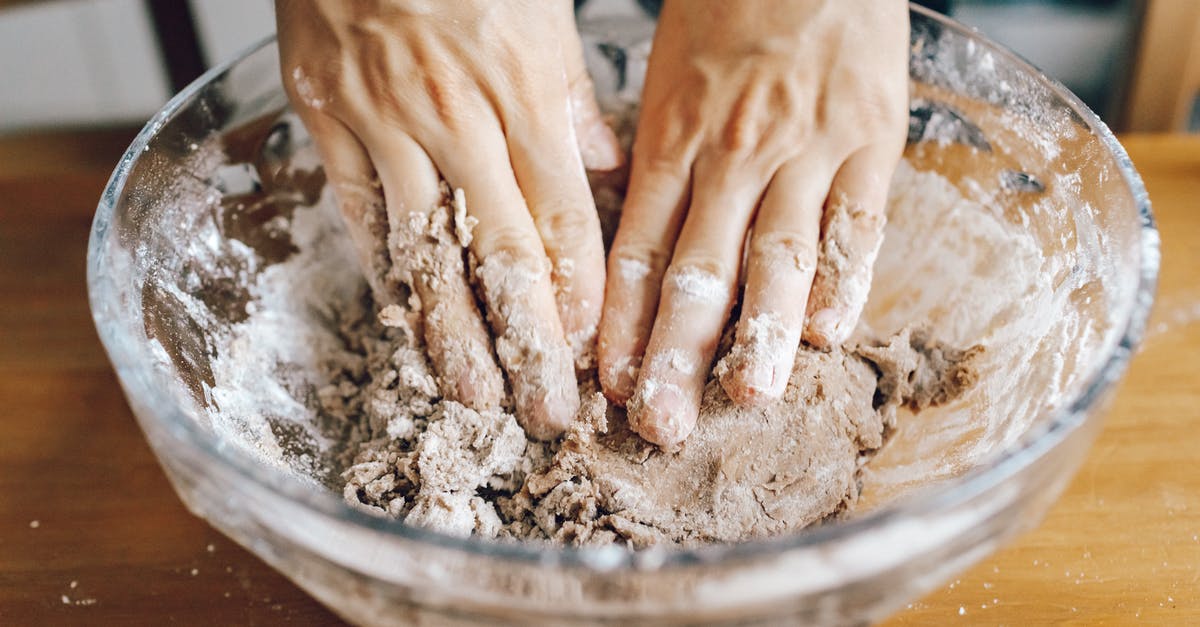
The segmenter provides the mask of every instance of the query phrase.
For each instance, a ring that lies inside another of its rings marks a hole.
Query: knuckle
[[[515,226],[506,225],[491,229],[477,229],[475,234],[476,250],[479,257],[484,262],[492,258],[502,259],[505,263],[522,264],[541,264],[544,257],[541,245],[534,234],[530,233],[526,230]]]
[[[757,114],[746,112],[737,112],[731,117],[718,137],[716,147],[719,151],[735,156],[756,154],[765,140],[765,126],[767,121]]]
[[[620,277],[630,283],[638,282],[644,279],[661,277],[668,262],[668,254],[659,247],[645,242],[631,241],[623,242],[619,241],[614,245],[610,259],[610,274]]]
[[[844,115],[839,117],[838,123],[841,133],[848,137],[858,138],[859,143],[869,143],[883,136],[896,136],[907,129],[907,114],[903,99],[897,99],[886,93],[878,90],[865,90],[857,93],[853,98],[842,101],[842,110],[854,111],[853,115]]]
[[[571,251],[577,250],[591,239],[599,239],[599,224],[596,215],[576,208],[565,199],[548,202],[549,206],[535,212],[535,221],[546,247]]]
[[[717,304],[726,304],[732,299],[735,276],[735,270],[732,264],[714,256],[695,253],[691,253],[672,261],[665,274],[664,284],[674,298],[680,298]]]
[[[330,96],[340,89],[340,81],[329,77],[337,75],[336,68],[327,65],[318,72],[314,72],[307,66],[300,64],[284,65],[286,69],[283,73],[283,85],[286,93],[293,106],[299,109],[321,110],[331,100]]]
[[[691,176],[692,165],[684,162],[680,155],[660,156],[635,154],[631,163],[632,169],[627,194],[624,201],[623,213],[629,215],[670,211],[680,200],[677,195]]]
[[[574,103],[593,103],[595,98],[595,91],[594,84],[589,74],[581,67],[576,70],[572,70],[567,82],[567,89]]]
[[[795,231],[779,230],[774,230],[758,234],[751,240],[749,253],[752,257],[771,266],[777,263],[783,262],[791,265],[798,270],[810,270],[814,264],[817,257],[817,242],[813,236]]]
[[[688,163],[686,155],[692,154],[703,138],[702,133],[703,121],[698,111],[688,105],[665,106],[663,111],[658,112],[649,123],[640,124],[639,131],[635,136],[632,151],[634,170],[640,168],[665,174],[686,175]]]
[[[673,260],[667,269],[666,275],[673,279],[680,276],[693,275],[701,275],[719,280],[732,280],[733,272],[731,264],[714,256],[701,253],[686,253],[685,255]]]
[[[883,124],[893,123],[904,118],[906,113],[905,108],[905,99],[895,97],[891,94],[881,91],[868,91],[860,99],[860,105],[863,115],[871,119],[878,120]]]
[[[652,195],[656,190],[657,185],[637,185],[645,181],[651,182],[666,179],[682,179],[688,176],[688,164],[684,162],[679,153],[674,153],[658,150],[635,150],[633,154],[632,167],[631,193],[637,194]]]
[[[422,83],[429,110],[431,128],[443,129],[449,136],[461,141],[469,141],[480,117],[475,108],[470,104],[474,98],[464,97],[466,91],[455,87],[449,82],[427,75]],[[396,108],[401,110],[398,102]]]
[[[716,164],[718,172],[750,168],[755,170],[778,167],[788,153],[806,142],[809,132],[803,118],[790,111],[783,111],[777,114],[767,114],[758,107],[748,110],[736,110],[719,133],[709,141],[704,150]]]

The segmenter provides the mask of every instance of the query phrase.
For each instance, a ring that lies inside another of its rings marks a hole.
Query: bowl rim
[[[1025,435],[989,463],[973,469],[954,480],[914,492],[862,515],[833,525],[811,528],[785,536],[692,547],[658,547],[632,552],[619,547],[559,547],[546,544],[500,542],[474,537],[457,537],[365,513],[346,504],[336,493],[310,486],[280,470],[265,465],[235,447],[222,446],[214,435],[201,427],[153,386],[136,386],[172,410],[154,414],[172,436],[210,461],[234,470],[240,478],[321,514],[383,534],[390,540],[411,541],[479,556],[547,566],[578,567],[600,573],[747,560],[831,545],[911,516],[921,516],[954,508],[998,486],[1051,451],[1086,421],[1089,412],[1124,372],[1141,341],[1156,289],[1159,266],[1159,238],[1145,186],[1125,151],[1106,124],[1069,90],[1015,53],[966,26],[936,12],[910,3],[910,12],[968,38],[1037,79],[1076,114],[1111,153],[1137,207],[1140,224],[1140,262],[1135,298],[1118,340],[1072,401],[1053,410],[1052,418]],[[147,122],[122,157],[106,185],[92,225],[87,262],[88,290],[94,323],[127,395],[133,387],[129,376],[148,369],[145,363],[124,363],[121,358],[128,353],[116,349],[122,338],[113,336],[102,315],[105,304],[95,288],[103,269],[99,265],[99,253],[114,211],[134,164],[160,129],[211,82],[247,58],[276,42],[273,34],[204,73],[175,96]]]

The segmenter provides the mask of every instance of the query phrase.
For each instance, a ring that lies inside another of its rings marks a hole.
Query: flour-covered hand
[[[907,4],[899,0],[666,0],[655,37],[632,157],[630,186],[608,265],[609,274],[599,340],[600,378],[608,397],[627,404],[631,426],[646,439],[669,448],[682,442],[695,426],[701,393],[743,274],[746,281],[734,347],[717,368],[724,389],[735,402],[751,405],[783,395],[801,339],[822,348],[846,341],[865,304],[872,266],[881,241],[888,184],[903,147],[906,128],[908,35]]]
[[[461,245],[470,245],[501,368],[507,371],[522,425],[535,438],[553,438],[572,420],[579,403],[574,374],[575,357],[582,357],[594,338],[601,307],[605,271],[600,229],[584,168],[610,169],[622,159],[616,141],[596,109],[569,0],[355,0],[278,0],[277,15],[283,77],[292,102],[314,138],[377,298],[385,305],[402,297],[380,277],[402,274],[420,301],[424,334],[443,395],[481,409],[499,404],[504,381],[492,356],[492,343],[466,274]],[[442,179],[465,193],[455,207],[466,212],[454,225],[446,225]],[[475,223],[469,239],[464,234],[466,221]],[[460,236],[457,243],[445,235],[452,230]]]

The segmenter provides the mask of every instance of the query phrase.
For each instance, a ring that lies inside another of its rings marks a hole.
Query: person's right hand
[[[291,100],[312,135],[377,297],[383,305],[400,299],[400,291],[380,280],[394,264],[420,300],[424,334],[443,396],[480,409],[499,406],[504,386],[498,366],[493,362],[488,334],[467,280],[459,242],[430,236],[438,217],[429,215],[441,202],[440,177],[465,192],[467,213],[477,221],[470,241],[499,359],[510,378],[518,419],[529,435],[543,439],[557,436],[573,418],[579,404],[572,357],[582,357],[593,342],[603,297],[605,264],[599,225],[583,166],[610,170],[622,160],[615,138],[600,118],[585,70],[570,0],[458,0],[449,3],[432,0],[278,0],[276,6],[283,78]]]

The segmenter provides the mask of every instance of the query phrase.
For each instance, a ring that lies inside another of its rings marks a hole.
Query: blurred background
[[[95,332],[86,294],[85,257],[93,216],[107,180],[137,131],[169,98],[208,67],[228,59],[274,30],[272,0],[0,0],[0,402],[0,624],[280,624],[330,625],[337,619],[282,576],[186,511],[170,489],[128,410]],[[1073,489],[1043,530],[1014,546],[997,565],[920,603],[908,624],[985,620],[973,609],[1002,593],[1011,623],[1042,624],[1066,621],[1129,623],[1136,618],[1164,624],[1200,624],[1195,565],[1188,547],[1197,547],[1197,511],[1184,496],[1198,494],[1192,460],[1195,451],[1200,304],[1195,268],[1200,267],[1200,133],[1197,106],[1200,84],[1200,0],[924,0],[1007,45],[1075,91],[1122,136],[1149,187],[1164,245],[1162,277],[1148,351],[1134,366],[1104,437]],[[661,0],[579,0],[582,11],[603,11],[607,2],[653,9]]]
[[[229,57],[275,30],[271,0],[0,0],[0,135],[50,128],[135,125],[144,121],[174,93],[208,67]],[[980,30],[1013,49],[1073,90],[1118,131],[1199,131],[1200,121],[1197,89],[1200,84],[1200,3],[1196,0],[928,0],[924,3]],[[657,0],[636,0],[650,8]]]

